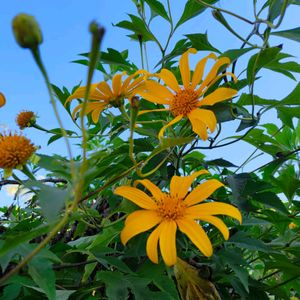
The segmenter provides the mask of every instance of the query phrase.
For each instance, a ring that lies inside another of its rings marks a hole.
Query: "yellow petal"
[[[170,183],[170,193],[173,197],[177,197],[181,199],[184,199],[192,183],[195,179],[201,175],[210,173],[206,170],[201,170],[195,172],[189,176],[173,176]]]
[[[200,106],[206,105],[210,105],[210,106],[223,101],[229,99],[233,97],[237,94],[237,91],[233,89],[227,88],[219,88],[207,96],[202,99],[198,104]]]
[[[166,111],[169,109],[165,108],[163,109],[157,109],[147,110],[143,110],[138,112],[138,116],[148,113],[155,112],[159,112]]]
[[[114,96],[111,90],[111,89],[107,83],[108,82],[103,81],[99,83],[98,82],[97,88],[98,90],[109,98],[112,98]]]
[[[185,218],[186,219],[181,219],[176,221],[180,231],[181,231],[189,237],[189,238],[194,244],[205,256],[210,257],[213,253],[212,245],[207,235],[200,225],[198,224],[193,220]]]
[[[5,99],[4,93],[3,95],[0,91],[0,107],[3,107],[4,106],[6,102],[6,97]]]
[[[203,140],[207,140],[208,136],[207,132],[207,128],[206,124],[197,118],[196,117],[193,113],[192,115],[193,110],[192,112],[188,114],[188,117],[192,125],[192,130]]]
[[[159,72],[158,77],[162,79],[166,85],[170,87],[174,92],[178,92],[180,89],[178,82],[176,78],[172,72],[166,69],[162,69],[160,73]]]
[[[112,80],[112,84],[113,92],[115,96],[119,96],[121,93],[122,82],[122,78],[123,74],[117,74],[113,76]]]
[[[211,58],[215,60],[217,59],[216,55],[214,53],[210,53],[209,55],[199,61],[196,66],[192,79],[192,83],[191,88],[194,90],[198,84],[199,84],[202,79],[206,63],[207,63],[207,60]]]
[[[202,216],[213,215],[226,215],[238,220],[240,224],[242,221],[242,217],[240,211],[234,206],[226,203],[216,202],[211,202],[209,203],[205,203],[190,207],[186,209],[186,213],[189,215],[197,216],[197,218],[201,218]]]
[[[216,227],[222,234],[225,240],[228,240],[229,238],[229,231],[226,225],[223,221],[216,217],[212,216],[201,216],[200,220],[210,223]]]
[[[130,221],[125,222],[125,226],[121,232],[121,240],[124,245],[133,237],[137,235],[150,229],[156,225],[161,221],[161,219],[155,211],[143,210],[138,210],[129,215]]]
[[[190,70],[188,58],[189,53],[193,53],[193,54],[197,53],[197,50],[193,48],[189,49],[184,53],[182,55],[179,62],[179,67],[183,84],[185,88],[189,88],[190,84]]]
[[[80,105],[77,105],[74,109],[72,113],[72,118],[75,119],[75,116],[78,111],[82,108],[82,104],[78,104]]]
[[[176,263],[177,259],[176,244],[176,234],[177,226],[175,222],[173,221],[164,221],[161,225],[161,230],[159,239],[160,245],[160,249],[162,257],[164,261],[167,266],[172,266]]]
[[[146,82],[145,85],[142,90],[138,89],[138,94],[145,99],[151,102],[157,103],[160,104],[169,104],[171,99],[173,98],[173,94],[164,86],[160,84],[157,82],[151,80]]]
[[[207,125],[207,126],[210,130],[211,133],[215,130],[217,122],[217,120],[214,113],[212,111],[204,109],[195,109],[191,111],[192,119],[197,119]],[[189,118],[189,115],[188,116]]]
[[[96,106],[98,107],[94,109],[92,113],[92,120],[95,124],[98,123],[99,119],[99,116],[101,112],[102,112],[106,105],[105,103],[102,105],[98,104],[100,105]]]
[[[236,84],[237,80],[237,78],[233,73],[229,72],[226,72],[224,73],[223,73],[215,77],[215,79],[211,81],[209,85],[207,85],[207,87],[200,93],[203,94],[204,94],[210,87],[214,85],[217,81],[226,76],[231,76]]]
[[[146,247],[146,251],[147,255],[152,262],[158,264],[158,248],[157,250],[158,242],[161,230],[161,223],[149,236],[147,240]]]
[[[225,65],[226,64],[230,64],[230,59],[226,57],[220,57],[222,58],[218,59],[206,77],[201,84],[198,90],[196,91],[200,94],[203,89],[216,77],[221,66]]]
[[[136,188],[128,186],[120,186],[115,189],[114,194],[121,196],[129,200],[139,206],[146,209],[156,209],[157,207],[155,203],[147,194]]]
[[[85,85],[84,87],[80,87],[75,90],[75,92],[68,97],[65,103],[65,105],[70,101],[74,99],[84,98],[85,93],[86,89]],[[96,88],[98,84],[91,84],[90,90],[90,94],[88,98],[92,100],[99,100],[98,97],[101,98],[99,94],[101,93],[99,93],[97,94]]]
[[[224,186],[221,182],[215,179],[210,179],[199,185],[194,189],[192,191],[186,198],[184,202],[189,206],[191,206],[201,202],[206,199],[212,194],[219,188],[223,186]]]
[[[137,186],[140,182],[140,184],[144,185],[144,187],[150,191],[153,197],[157,200],[159,200],[163,198],[164,197],[164,193],[154,184],[149,180],[147,179],[143,179],[145,180],[136,180],[134,185]]]
[[[179,115],[176,117],[171,121],[162,127],[160,131],[159,130],[158,138],[161,139],[163,137],[164,133],[164,132],[166,129],[167,128],[180,121],[183,117],[183,115]]]

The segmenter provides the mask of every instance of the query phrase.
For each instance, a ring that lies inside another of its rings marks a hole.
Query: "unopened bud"
[[[15,38],[17,42],[20,46],[24,48],[28,48],[32,49],[37,48],[38,45],[42,43],[42,39],[43,40],[41,31],[39,25],[36,20],[33,16],[27,14],[22,13],[20,14],[16,15],[12,22],[13,30]]]
[[[4,95],[0,92],[0,107],[4,106],[6,103],[6,99]]]

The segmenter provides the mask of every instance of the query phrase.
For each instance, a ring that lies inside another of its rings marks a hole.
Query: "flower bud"
[[[39,25],[36,20],[33,16],[26,14],[23,13],[16,15],[12,22],[13,30],[15,37],[16,40],[19,45],[24,48],[28,48],[32,49],[37,48],[38,45],[42,43],[42,39],[43,40],[41,31]]]
[[[0,107],[4,106],[6,102],[6,99],[4,95],[0,92]]]
[[[19,113],[16,118],[16,122],[20,129],[22,130],[25,128],[30,127],[36,123],[36,117],[34,113],[35,112],[29,111],[23,111]]]

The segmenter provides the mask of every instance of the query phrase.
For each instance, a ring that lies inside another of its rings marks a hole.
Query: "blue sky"
[[[88,24],[93,20],[100,22],[106,29],[106,34],[102,46],[102,51],[109,47],[122,51],[129,48],[129,56],[135,64],[141,67],[138,45],[126,36],[129,32],[111,25],[128,18],[126,14],[135,12],[135,8],[131,0],[89,0],[85,1],[71,0],[54,0],[50,1],[30,0],[12,0],[2,3],[0,14],[0,91],[5,94],[7,101],[6,106],[0,109],[0,124],[7,124],[11,130],[17,129],[14,123],[17,113],[23,110],[31,110],[40,115],[39,124],[47,128],[57,127],[43,79],[28,50],[21,49],[15,42],[11,28],[11,21],[16,14],[23,12],[34,15],[42,28],[44,39],[41,49],[42,56],[52,82],[57,85],[71,88],[86,78],[86,67],[69,62],[78,58],[77,54],[87,52],[90,46],[90,36],[88,32]],[[229,33],[211,17],[210,10],[181,26],[170,45],[170,49],[183,34],[208,32],[210,42],[217,48],[223,51],[240,47],[241,42]],[[266,71],[262,79],[257,82],[255,93],[262,97],[280,99],[287,95],[296,83],[283,76]],[[24,132],[37,145],[41,146],[40,152],[49,154],[53,153],[66,154],[65,145],[61,142],[55,143],[47,147],[48,136],[33,129],[29,129]],[[251,148],[241,142],[238,146],[227,147],[220,150],[206,153],[210,159],[222,157],[230,159],[235,150],[233,162],[240,163],[251,153]],[[252,19],[252,0],[221,0],[218,5]],[[282,25],[281,29],[287,29],[299,26],[300,6],[291,6]],[[275,37],[271,39],[273,45],[284,43],[284,51],[295,56],[295,60],[299,62],[300,46],[295,42]],[[153,31],[163,42],[166,38],[167,24],[156,20],[153,23]],[[178,20],[182,12],[186,0],[172,0],[171,3],[174,20]],[[229,23],[244,36],[252,29],[248,26],[233,18],[228,18]],[[153,67],[159,58],[159,52],[153,43],[148,46],[149,65]],[[72,130],[73,126],[64,111],[60,108],[65,127]],[[103,79],[101,73],[95,73],[94,83]],[[245,60],[238,64],[238,69],[244,69]],[[232,125],[226,125],[225,128],[229,134],[232,129]],[[199,53],[192,63],[207,53]],[[1,192],[0,197],[6,197]],[[274,120],[264,120],[270,122]]]

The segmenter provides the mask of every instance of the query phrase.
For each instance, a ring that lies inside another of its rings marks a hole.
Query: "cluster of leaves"
[[[204,226],[214,245],[214,256],[206,258],[182,235],[178,236],[178,255],[199,270],[199,277],[210,281],[215,286],[216,294],[200,285],[206,299],[268,299],[272,295],[277,299],[288,299],[292,296],[300,296],[300,217],[300,174],[299,167],[300,121],[297,125],[294,119],[300,117],[300,83],[283,99],[265,99],[255,94],[255,84],[264,68],[295,80],[295,73],[300,73],[300,65],[292,60],[292,56],[282,52],[282,46],[269,46],[270,36],[274,35],[300,42],[299,28],[282,31],[277,30],[288,6],[300,4],[297,0],[290,1],[268,0],[255,13],[255,21],[245,20],[253,24],[253,32],[245,39],[240,37],[228,23],[224,16],[228,11],[215,7],[217,0],[188,0],[182,14],[177,23],[173,23],[169,1],[166,6],[158,0],[134,0],[138,13],[129,15],[129,20],[120,21],[116,26],[130,31],[130,37],[138,42],[143,53],[143,45],[149,42],[156,43],[161,54],[155,68],[169,68],[180,81],[176,58],[191,47],[201,51],[211,51],[231,59],[233,73],[241,56],[252,53],[237,82],[219,81],[212,87],[211,91],[221,85],[241,91],[237,99],[214,105],[211,109],[215,112],[219,125],[219,131],[205,143],[195,138],[184,120],[174,128],[173,135],[160,141],[157,137],[162,125],[168,118],[167,112],[151,113],[141,116],[135,130],[133,153],[143,173],[149,173],[148,179],[162,188],[167,187],[173,175],[185,175],[206,167],[217,178],[225,183],[230,189],[221,189],[213,195],[213,200],[231,203],[237,206],[243,214],[243,225],[237,225],[228,219],[226,223],[230,228],[230,240],[224,241],[217,230],[209,225]],[[72,177],[72,166],[70,160],[59,155],[51,156],[39,154],[41,160],[31,168],[34,174],[41,169],[47,171],[47,178],[42,182],[31,178],[22,181],[22,188],[26,188],[32,196],[25,207],[19,207],[14,202],[11,206],[1,208],[0,264],[2,275],[8,274],[26,258],[31,257],[20,271],[2,282],[2,299],[146,299],[181,299],[174,278],[173,270],[162,264],[154,265],[147,259],[145,251],[146,235],[139,235],[124,248],[120,241],[119,234],[124,225],[124,217],[137,208],[113,194],[113,186],[123,184],[129,184],[139,177],[129,155],[130,147],[128,140],[130,121],[114,109],[108,109],[101,115],[96,125],[88,115],[87,169],[83,175],[83,188],[76,209],[69,213],[74,196]],[[210,8],[214,9],[214,17],[243,43],[240,49],[229,49],[222,53],[209,42],[207,33],[187,34],[169,51],[169,43],[178,27]],[[128,50],[120,51],[109,48],[101,52],[96,67],[108,79],[118,72],[133,73],[139,68],[128,59]],[[222,158],[208,159],[199,150],[223,147],[241,141],[246,142],[254,147],[253,152],[240,167]],[[166,44],[162,45],[151,30],[151,20],[159,17],[171,26]],[[53,91],[72,119],[70,103],[64,104],[73,91],[53,85]],[[272,160],[248,172],[239,172],[251,161],[265,153]],[[230,121],[237,125],[236,135],[223,137],[221,124]],[[268,111],[277,113],[277,123],[261,124],[261,117]],[[63,137],[60,128],[50,130],[49,144]],[[153,109],[157,106],[141,99],[139,109]],[[89,52],[74,63],[89,66]],[[78,125],[74,119],[74,129],[65,131],[72,138],[80,137],[76,130]],[[262,37],[262,44],[258,46],[249,43],[254,36]],[[75,158],[75,172],[79,172],[82,156]],[[39,251],[35,251],[49,235],[53,238]],[[124,113],[131,114],[130,104],[125,104]],[[259,25],[265,28],[262,35],[259,31]],[[267,17],[261,20],[260,15],[266,12]],[[243,22],[243,17],[234,14]]]

